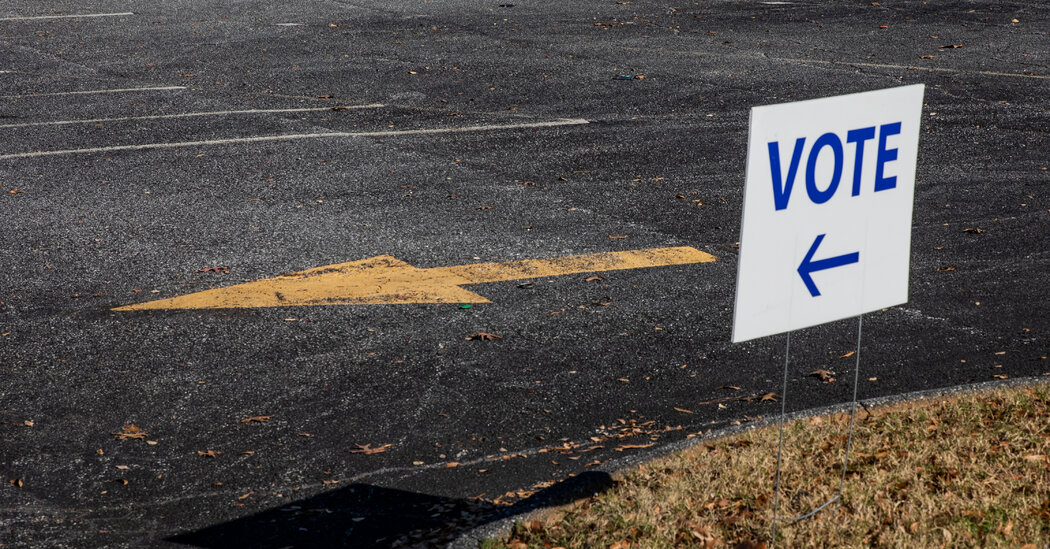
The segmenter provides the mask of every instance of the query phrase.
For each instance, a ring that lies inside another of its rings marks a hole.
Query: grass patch
[[[776,544],[785,546],[880,547],[1015,547],[1043,549],[1050,540],[1050,385],[1045,384],[894,405],[857,413],[852,452],[841,505],[834,504],[809,520],[778,525]],[[738,436],[706,442],[624,473],[616,488],[537,521],[516,524],[507,540],[485,540],[487,549],[574,547],[624,549],[631,547],[761,547],[769,543],[778,434],[775,426],[750,431]],[[835,495],[840,481],[849,414],[798,420],[786,426],[779,515],[801,515]]]

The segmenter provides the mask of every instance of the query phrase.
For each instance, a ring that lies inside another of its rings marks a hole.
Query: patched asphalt
[[[453,538],[484,522],[609,486],[607,472],[629,457],[778,412],[784,336],[729,343],[750,107],[916,83],[926,84],[918,168],[909,303],[864,316],[860,398],[1050,374],[1050,269],[1047,131],[1050,126],[1050,8],[1039,2],[613,2],[422,2],[394,7],[382,2],[309,2],[308,7],[249,2],[7,2],[0,10],[0,233],[0,544],[7,546],[384,547]],[[385,254],[423,268],[687,245],[718,257],[711,263],[469,285],[492,303],[297,307],[114,313],[111,308]],[[805,410],[851,400],[855,319],[793,333],[788,410]],[[834,372],[834,383],[807,374],[818,368]],[[587,124],[519,127],[580,118]],[[145,438],[117,438],[132,424]],[[456,128],[444,133],[381,133]]]

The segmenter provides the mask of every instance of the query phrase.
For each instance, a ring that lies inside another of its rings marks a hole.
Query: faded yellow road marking
[[[114,308],[115,312],[158,309],[204,309],[294,306],[435,303],[489,303],[486,298],[460,287],[465,285],[584,273],[711,262],[717,260],[714,256],[690,247],[671,247],[591,254],[545,259],[537,259],[420,269],[387,255],[357,261],[330,265],[266,279],[165,299]]]

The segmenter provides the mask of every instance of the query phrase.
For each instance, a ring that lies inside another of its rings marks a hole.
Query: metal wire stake
[[[851,447],[854,424],[855,411],[857,402],[857,392],[859,380],[859,373],[861,350],[861,343],[863,314],[858,315],[858,328],[857,341],[855,353],[856,357],[853,393],[853,397],[851,405],[850,415],[849,430],[842,474],[839,490],[839,496],[841,496],[843,489],[847,471]]]
[[[778,517],[779,489],[782,459],[784,418],[786,414],[786,398],[788,367],[788,355],[790,347],[790,331],[788,335],[785,350],[785,360],[782,399],[782,408],[779,429],[779,437],[774,506],[774,515],[772,527],[771,544],[775,541],[776,527],[777,521],[796,521],[811,517],[838,500],[841,505],[851,449],[859,382],[859,374],[861,347],[863,313],[858,318],[858,327],[856,348],[855,352],[856,358],[854,373],[853,397],[851,402],[848,434],[842,473],[839,486],[836,495],[818,507],[803,515],[792,517]]]
[[[781,401],[782,407],[779,424],[779,438],[777,460],[777,466],[775,479],[774,508],[774,518],[772,526],[771,544],[775,541],[777,514],[779,499],[779,489],[781,466],[783,442],[783,428],[786,411],[786,397],[788,374],[788,365],[790,346],[790,338],[791,332],[788,332],[786,339],[785,350],[785,356],[783,374],[783,386],[781,396]]]

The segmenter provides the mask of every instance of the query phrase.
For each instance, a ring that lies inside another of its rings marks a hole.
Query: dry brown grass
[[[1004,389],[858,412],[853,447],[842,502],[805,521],[779,524],[776,545],[791,547],[1018,547],[1045,549],[1050,540],[1050,384],[1022,388]],[[618,487],[545,520],[516,525],[509,539],[485,542],[487,547],[594,547],[624,549],[630,547],[759,547],[768,543],[773,512],[773,482],[776,463],[777,429],[772,427],[702,444],[627,472]],[[848,415],[802,420],[785,426],[785,452],[779,515],[802,514],[835,494],[839,484]]]

